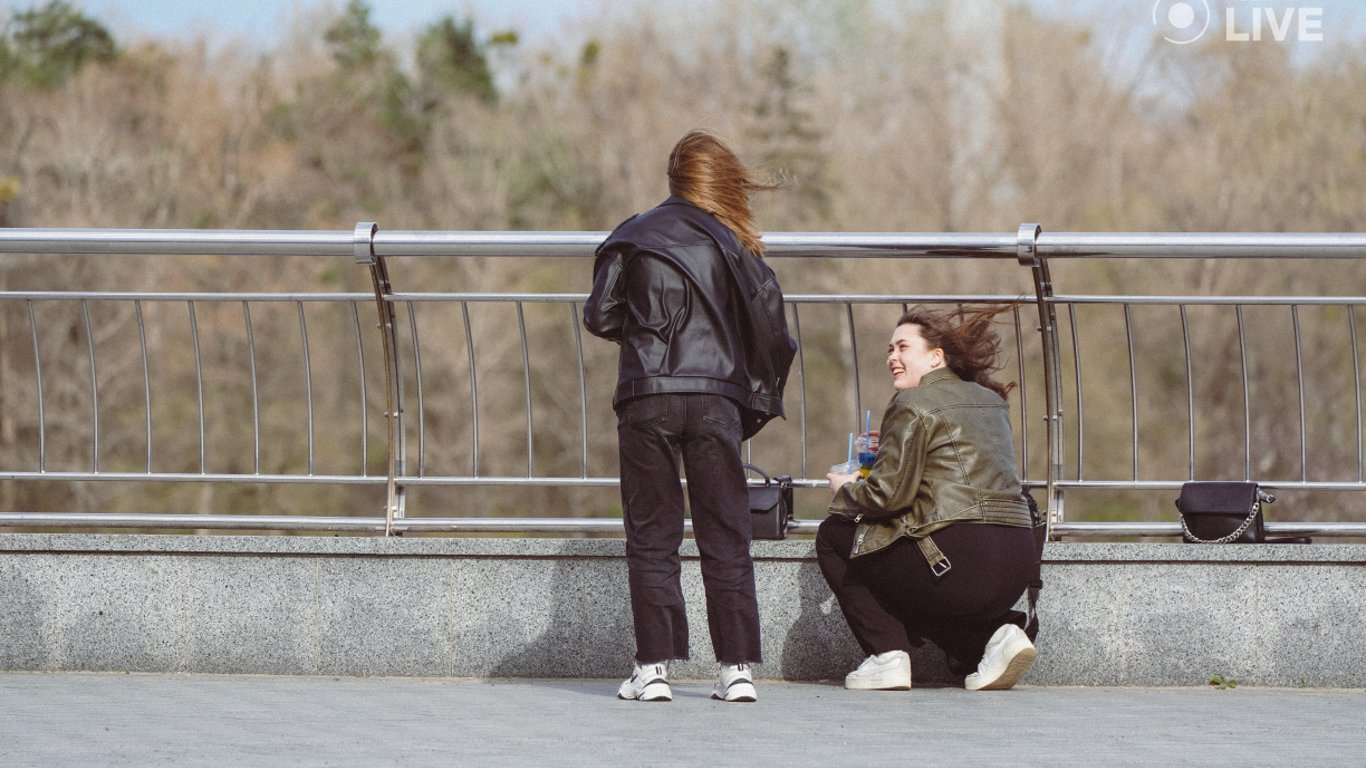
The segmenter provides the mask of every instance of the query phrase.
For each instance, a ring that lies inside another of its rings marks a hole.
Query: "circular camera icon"
[[[1167,42],[1179,45],[1185,45],[1199,40],[1210,26],[1212,14],[1207,0],[1155,0],[1152,13],[1152,22]]]

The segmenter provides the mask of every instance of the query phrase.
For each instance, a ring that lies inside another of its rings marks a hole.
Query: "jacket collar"
[[[678,195],[670,195],[665,201],[660,204],[661,206],[670,205],[684,205],[702,210],[685,198]]]
[[[951,368],[946,366],[929,371],[921,377],[919,386],[924,386],[936,383],[942,380],[961,380],[959,376],[953,372]]]

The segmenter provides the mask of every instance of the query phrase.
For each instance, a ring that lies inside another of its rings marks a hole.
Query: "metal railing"
[[[519,491],[617,486],[608,394],[615,376],[615,354],[579,330],[583,293],[438,290],[420,275],[398,289],[390,267],[402,263],[589,258],[606,233],[384,231],[365,221],[348,232],[29,229],[0,230],[0,259],[67,255],[182,257],[325,257],[365,267],[371,292],[111,290],[0,290],[1,327],[0,411],[15,442],[1,452],[0,483],[183,483],[374,487],[383,493],[382,514],[284,515],[2,510],[0,526],[41,526],[405,532],[619,532],[620,518],[427,514],[436,504],[409,511],[409,493],[424,488],[495,486]],[[1053,536],[1179,536],[1170,500],[1186,479],[1254,479],[1282,493],[1325,492],[1348,520],[1273,520],[1270,532],[1366,536],[1361,357],[1355,322],[1366,297],[1343,295],[1157,295],[1120,290],[1091,295],[1056,293],[1053,271],[1117,260],[1196,259],[1220,265],[1336,261],[1359,278],[1366,259],[1366,234],[1048,234],[1032,223],[1012,234],[868,234],[776,233],[766,236],[770,257],[822,259],[934,260],[983,262],[1026,290],[1001,294],[788,294],[789,323],[800,347],[788,389],[788,416],[745,445],[748,459],[778,474],[792,474],[799,489],[823,488],[826,461],[869,411],[879,412],[887,392],[875,380],[889,321],[911,304],[1016,304],[1004,342],[1022,477],[1045,496]],[[1149,519],[1089,520],[1089,509],[1069,520],[1067,499],[1117,493]],[[216,346],[241,346],[236,362],[210,359],[200,322],[211,317],[235,329],[212,334]],[[224,396],[224,369],[242,379]],[[798,518],[793,530],[810,532],[818,519]],[[106,350],[122,336],[125,354]],[[233,401],[216,414],[212,400]],[[1285,314],[1268,325],[1268,310]]]

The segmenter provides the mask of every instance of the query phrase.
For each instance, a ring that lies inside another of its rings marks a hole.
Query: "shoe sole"
[[[650,702],[661,701],[672,701],[671,689],[667,683],[658,682],[648,684],[641,689],[634,697],[623,692],[624,688],[619,690],[617,695],[619,699],[630,701],[634,700]]]
[[[1037,656],[1037,649],[1031,645],[1022,649],[1012,657],[1001,674],[996,679],[989,683],[973,690],[1004,690],[1012,688],[1033,664]]]
[[[845,684],[845,688],[849,690],[890,691],[906,691],[911,690],[911,682],[872,680],[864,680],[860,679],[852,680],[846,679]]]
[[[652,683],[644,686],[636,700],[648,702],[667,701],[671,701],[672,697],[671,690],[667,683]]]
[[[845,677],[845,688],[851,690],[877,690],[900,691],[910,690],[912,681],[909,670],[893,669],[882,671],[874,675],[859,676],[852,674]]]
[[[715,689],[710,697],[715,700],[721,700],[729,702],[753,702],[757,701],[757,694],[753,685],[744,683],[733,683],[726,692],[724,696],[719,694]]]

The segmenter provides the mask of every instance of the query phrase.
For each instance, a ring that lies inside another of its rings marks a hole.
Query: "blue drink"
[[[876,452],[861,452],[857,454],[858,461],[865,472],[873,465],[876,458]]]
[[[867,477],[876,458],[879,441],[876,435],[866,433],[859,436],[855,442],[861,475]]]

